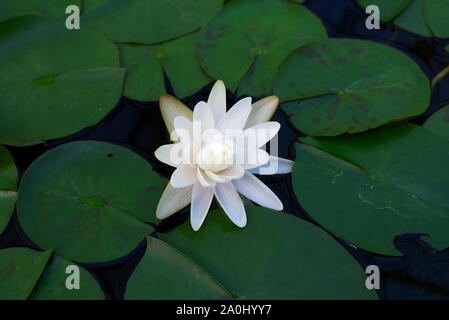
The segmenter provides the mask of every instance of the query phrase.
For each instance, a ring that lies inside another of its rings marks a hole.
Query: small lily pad
[[[192,261],[181,252],[162,241],[148,236],[147,241],[147,250],[128,281],[126,290],[125,299],[131,300],[170,299],[182,300],[205,299],[229,299],[231,296],[215,279],[193,261]]]
[[[412,0],[397,0],[393,1],[389,0],[357,0],[358,4],[362,7],[363,11],[370,5],[375,5],[379,7],[380,15],[381,20],[387,22],[393,19],[401,13],[409,4]]]
[[[40,276],[51,254],[51,250],[43,252],[20,247],[21,248],[9,248],[0,250],[0,300],[23,300],[27,299]]]
[[[82,8],[83,14],[94,9],[107,2],[111,0],[83,0],[83,4]]]
[[[237,227],[230,222],[223,211],[217,210],[210,212],[200,231],[194,232],[188,222],[168,233],[160,234],[159,237],[180,250],[205,269],[230,291],[236,299],[376,299],[376,293],[365,288],[366,275],[353,257],[329,235],[317,227],[294,216],[259,207],[246,207],[248,218],[248,225],[243,229]]]
[[[15,203],[17,199],[17,182],[18,176],[16,167],[13,159],[11,155],[5,146],[0,145],[0,233],[4,228],[8,222],[12,213]]]
[[[413,0],[407,8],[395,21],[396,25],[408,31],[416,33],[427,37],[434,36],[441,38],[449,37],[449,21],[446,14],[449,12],[449,0],[434,0],[430,1],[424,0]]]
[[[223,0],[197,0],[193,1],[189,0],[160,0],[156,1],[140,0],[111,0],[84,14],[81,23],[86,26],[90,26],[104,33],[112,40],[116,42],[144,43],[149,44],[163,42],[192,32],[200,28],[206,20],[221,8],[223,4]]]
[[[28,15],[37,15],[53,17],[63,18],[67,16],[66,11],[66,7],[70,5],[76,5],[80,8],[81,0],[2,0],[0,3],[0,22],[13,17]]]
[[[46,152],[27,169],[20,184],[17,210],[21,226],[32,241],[43,248],[53,248],[57,254],[78,262],[97,262],[115,259],[125,255],[135,248],[145,236],[153,231],[153,227],[141,221],[156,221],[155,214],[157,203],[165,187],[164,181],[152,170],[151,165],[141,157],[126,148],[103,142],[89,141],[68,143]]]
[[[394,121],[418,115],[426,110],[430,101],[430,84],[428,79],[419,67],[406,55],[395,49],[372,41],[345,39],[328,39],[297,50],[281,66],[274,88],[274,93],[280,96],[281,102],[291,102],[282,106],[287,113],[293,114],[292,120],[299,130],[314,136],[335,136],[346,132],[353,133],[364,131]]]
[[[398,255],[393,243],[394,236],[404,233],[424,233],[432,236],[428,240],[436,248],[443,249],[449,246],[449,172],[449,143],[424,128],[408,123],[401,123],[383,127],[360,134],[328,138],[304,138],[300,140],[312,146],[296,145],[296,160],[292,175],[294,191],[300,204],[312,218],[329,230],[352,244],[369,251],[387,255]]]
[[[238,95],[248,94],[254,96],[270,95],[274,78],[279,66],[291,51],[306,44],[326,38],[327,33],[319,18],[299,4],[280,0],[240,0],[229,2],[201,31],[198,42],[198,52],[201,63],[205,71],[214,78],[223,80],[233,92],[239,86]]]
[[[120,98],[125,70],[120,68],[117,47],[104,36],[85,27],[79,30],[66,30],[64,20],[33,16],[26,16],[8,20],[0,24],[0,106],[0,141],[8,144],[23,145],[65,136],[76,132],[101,120],[116,104]]]
[[[189,35],[167,42],[153,46],[129,44],[124,44],[119,46],[122,66],[128,69],[125,84],[124,95],[135,100],[146,101],[153,101],[158,100],[160,96],[166,93],[164,82],[164,71],[168,78],[177,97],[181,98],[192,94],[210,82],[211,80],[202,70],[196,55],[196,39],[199,33],[194,33]]]
[[[436,112],[425,122],[424,127],[443,138],[449,141],[449,105],[441,109]]]
[[[29,298],[32,300],[104,300],[105,298],[104,294],[99,284],[88,271],[71,261],[57,255],[53,255],[49,260],[39,280]],[[66,286],[66,281],[69,276],[71,276],[72,272],[66,273],[67,267],[75,264],[79,269],[79,289],[68,289]]]

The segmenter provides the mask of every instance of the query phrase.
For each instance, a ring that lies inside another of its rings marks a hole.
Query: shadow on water
[[[449,299],[449,249],[439,252],[434,249],[422,239],[422,235],[414,234],[398,235],[394,241],[395,245],[404,256],[392,257],[381,256],[359,249],[332,234],[330,234],[354,256],[363,268],[371,264],[379,265],[381,272],[381,289],[377,291],[380,299]],[[128,148],[140,155],[152,164],[154,170],[164,177],[169,177],[172,172],[171,168],[155,160],[154,152],[160,145],[169,143],[169,138],[159,110],[158,102],[141,102],[122,97],[118,104],[102,121],[71,136],[28,147],[8,147],[17,166],[20,178],[32,162],[45,152],[59,145],[78,140],[97,140],[118,144]],[[443,50],[449,41],[423,37],[397,28],[391,22],[383,24],[381,30],[366,30],[365,25],[366,15],[350,0],[307,0],[304,5],[321,18],[327,29],[330,37],[343,37],[368,39],[392,46],[404,52],[417,62],[431,80],[449,64],[449,54]],[[101,263],[82,264],[100,283],[108,299],[123,299],[127,280],[145,252],[146,242],[142,241],[131,253],[117,260]],[[317,225],[298,202],[292,190],[291,175],[261,176],[264,182],[277,194],[284,204],[284,211]],[[298,136],[303,135],[292,126],[286,114],[281,110],[277,110],[272,120],[280,122],[282,128],[279,134],[279,156],[295,160],[293,144]],[[29,240],[21,228],[15,211],[8,225],[0,236],[0,248],[22,246],[38,249],[36,245]],[[449,102],[449,76],[437,83],[433,91],[431,104],[424,114],[410,121],[420,125],[434,112]],[[154,227],[159,232],[165,232],[188,220],[189,207],[185,209]],[[198,102],[207,100],[212,82],[194,94],[181,100],[191,108]],[[229,90],[227,105],[230,106],[238,100]],[[174,94],[166,76],[165,82],[167,93]]]

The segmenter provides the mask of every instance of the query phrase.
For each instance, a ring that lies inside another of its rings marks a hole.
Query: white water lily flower
[[[154,154],[160,161],[176,168],[158,204],[156,215],[158,219],[165,219],[191,203],[190,215],[192,228],[197,231],[204,221],[214,196],[232,222],[243,228],[247,222],[244,205],[239,193],[259,205],[276,210],[283,210],[283,204],[275,194],[252,173],[265,174],[290,173],[293,165],[292,161],[270,155],[261,148],[278,133],[280,126],[279,122],[269,121],[277,107],[279,100],[276,96],[267,97],[252,105],[249,97],[239,101],[226,113],[226,90],[223,82],[218,80],[213,87],[207,102],[199,102],[192,111],[174,97],[165,95],[160,98],[161,113],[175,143],[159,147]]]

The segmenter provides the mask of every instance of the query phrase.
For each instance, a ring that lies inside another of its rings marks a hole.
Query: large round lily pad
[[[84,14],[81,23],[84,25],[93,27],[100,31],[104,32],[109,38],[116,42],[146,43],[148,44],[161,42],[187,34],[200,28],[207,19],[221,8],[223,4],[223,0],[197,0],[193,1],[189,0],[160,0],[156,1],[140,0],[111,0]]]
[[[449,37],[449,19],[447,19],[447,14],[449,11],[449,0],[413,0],[410,4],[395,21],[395,24],[404,29],[424,36],[435,36],[441,38]]]
[[[366,275],[353,257],[328,234],[315,226],[296,217],[260,207],[246,207],[248,218],[248,225],[243,229],[237,227],[230,222],[222,210],[211,211],[199,232],[194,232],[188,222],[167,234],[160,234],[160,238],[182,251],[211,274],[238,299],[369,299],[376,298],[375,292],[366,289],[365,284]]]
[[[395,49],[372,41],[344,39],[329,39],[297,50],[281,66],[274,88],[274,93],[280,96],[281,102],[291,102],[282,106],[286,112],[293,114],[292,121],[301,131],[314,136],[335,136],[346,132],[353,133],[364,131],[389,122],[414,116],[425,111],[430,101],[430,84],[428,79],[419,67],[406,55]]]
[[[71,5],[75,5],[80,7],[81,0],[2,0],[0,3],[0,21],[6,20],[6,19],[19,16],[30,15],[38,15],[63,18],[67,16],[66,11],[67,6]]]
[[[26,248],[10,248],[0,250],[0,300],[23,300],[27,299],[40,276],[51,254],[51,250],[45,251],[45,252],[33,250]]]
[[[140,300],[145,299],[176,299],[180,300],[205,299],[229,299],[230,295],[216,280],[194,262],[187,257],[181,252],[162,241],[148,236],[147,241],[147,249],[144,255],[128,281],[125,296],[126,299]]]
[[[21,145],[69,135],[98,122],[112,109],[120,98],[125,70],[119,68],[118,48],[104,36],[84,27],[79,30],[66,30],[64,20],[33,16],[27,16],[8,20],[0,24],[0,141],[8,144]]]
[[[278,0],[239,0],[229,2],[201,31],[198,43],[198,52],[202,66],[208,74],[217,79],[222,79],[229,88],[234,91],[239,86],[238,95],[245,94],[256,96],[270,95],[274,77],[281,62],[292,50],[307,44],[327,37],[327,33],[319,18],[313,14],[300,4]]]
[[[88,271],[72,262],[71,261],[56,255],[53,255],[49,260],[39,280],[29,298],[32,300],[104,300],[105,298],[104,294],[99,284]],[[73,289],[69,290],[66,286],[66,279],[73,274],[73,271],[66,273],[68,267],[73,265],[79,267],[79,289]]]
[[[0,232],[2,231],[8,222],[12,213],[17,197],[17,181],[18,177],[17,170],[15,166],[14,161],[11,155],[8,150],[4,146],[0,145]]]
[[[412,0],[397,0],[393,1],[389,0],[357,0],[358,3],[362,8],[365,13],[365,8],[371,5],[375,5],[379,7],[381,21],[389,21],[393,19],[403,11],[409,4]]]
[[[425,122],[424,127],[428,129],[434,133],[449,141],[449,105],[439,110],[435,113]]]
[[[53,248],[57,254],[79,262],[96,262],[114,259],[125,255],[135,248],[145,236],[153,231],[152,227],[142,221],[156,221],[155,214],[157,203],[165,186],[162,180],[152,169],[151,165],[142,158],[126,148],[103,142],[89,141],[87,142],[74,142],[60,146],[46,153],[39,158],[28,168],[23,177],[19,188],[18,215],[20,223],[29,238],[42,248]]]
[[[292,175],[294,191],[299,202],[311,217],[326,228],[354,245],[373,252],[389,255],[398,255],[393,243],[394,236],[404,233],[426,233],[432,237],[428,239],[436,248],[443,249],[449,247],[449,165],[449,145],[446,141],[421,127],[407,123],[401,123],[380,128],[361,134],[329,138],[305,138],[301,141],[313,146],[296,145],[296,160]]]
[[[196,56],[196,40],[199,33],[194,33],[177,39],[153,46],[130,44],[124,44],[119,46],[120,50],[122,66],[128,69],[124,91],[124,95],[133,99],[144,101],[150,101],[159,100],[160,96],[166,93],[164,82],[164,72],[170,81],[170,82],[177,97],[181,98],[192,94],[210,82],[211,80],[203,71]]]

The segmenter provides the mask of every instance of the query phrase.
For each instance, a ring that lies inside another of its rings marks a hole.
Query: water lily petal
[[[193,118],[193,122],[196,124],[201,124],[201,133],[215,128],[215,122],[213,113],[211,108],[206,102],[202,101],[201,101],[196,104],[196,105],[194,109]]]
[[[215,181],[207,176],[203,171],[203,170],[198,167],[197,170],[197,174],[198,180],[203,187],[213,187],[216,185],[216,181]]]
[[[177,143],[173,144],[169,144],[160,146],[155,152],[155,157],[160,161],[166,164],[174,167],[178,167],[182,162],[182,144],[180,143]]]
[[[263,175],[286,174],[291,173],[293,165],[294,165],[294,161],[287,159],[274,156],[270,155],[270,161],[264,165],[256,168],[250,169],[249,172],[262,175]]]
[[[215,196],[217,200],[225,212],[234,224],[242,228],[242,227],[246,226],[247,219],[246,218],[246,214],[243,203],[234,186],[230,183],[223,184],[217,184],[215,188]]]
[[[226,90],[223,81],[217,80],[214,85],[211,91],[207,102],[212,110],[216,125],[218,121],[224,117],[226,113]]]
[[[194,119],[193,118],[193,113],[191,109],[190,109],[180,101],[174,97],[170,95],[162,95],[159,100],[160,104],[160,110],[164,121],[168,131],[171,135],[174,129],[174,119],[178,116],[183,116],[190,120]],[[178,141],[175,134],[172,138],[177,140],[172,141]]]
[[[273,121],[266,122],[260,123],[244,130],[243,133],[244,136],[249,138],[256,139],[254,143],[256,148],[260,148],[273,138],[277,134],[280,129],[280,123]]]
[[[221,183],[225,183],[231,181],[214,173],[210,171],[206,170],[204,170],[204,172],[208,177],[216,182]]]
[[[193,184],[194,183],[198,180],[196,172],[197,169],[189,165],[183,165],[179,166],[172,174],[170,182],[173,187],[178,188],[182,188]]]
[[[251,97],[247,97],[238,101],[226,114],[217,124],[217,128],[223,132],[227,129],[242,129],[244,128],[251,110],[251,101],[252,101]]]
[[[240,165],[246,170],[247,170],[259,167],[269,162],[270,158],[269,154],[265,150],[261,149],[253,148],[245,148],[237,145],[236,149],[236,158],[235,163]]]
[[[270,96],[260,100],[256,102],[252,105],[252,109],[247,122],[246,125],[247,128],[260,123],[265,122],[270,120],[275,112],[279,103],[279,98],[276,96]]]
[[[179,116],[175,117],[174,122],[173,121],[175,133],[178,139],[179,140],[184,144],[188,143],[191,141],[193,133],[193,125],[192,121],[183,116]]]
[[[194,231],[197,231],[202,225],[210,207],[213,198],[214,192],[214,188],[207,188],[203,187],[200,183],[193,184],[191,211],[190,217],[191,219],[191,224]]]
[[[243,176],[245,172],[244,168],[241,165],[235,164],[228,168],[223,170],[216,173],[217,176],[224,178],[228,180],[235,179],[237,179]]]
[[[192,197],[192,185],[184,188],[175,188],[169,183],[163,193],[159,201],[156,211],[156,217],[161,220],[167,218],[185,207],[190,204]]]
[[[244,176],[240,179],[234,180],[232,182],[237,191],[252,201],[262,206],[279,211],[283,210],[283,204],[279,199],[265,184],[252,174],[247,171]]]

